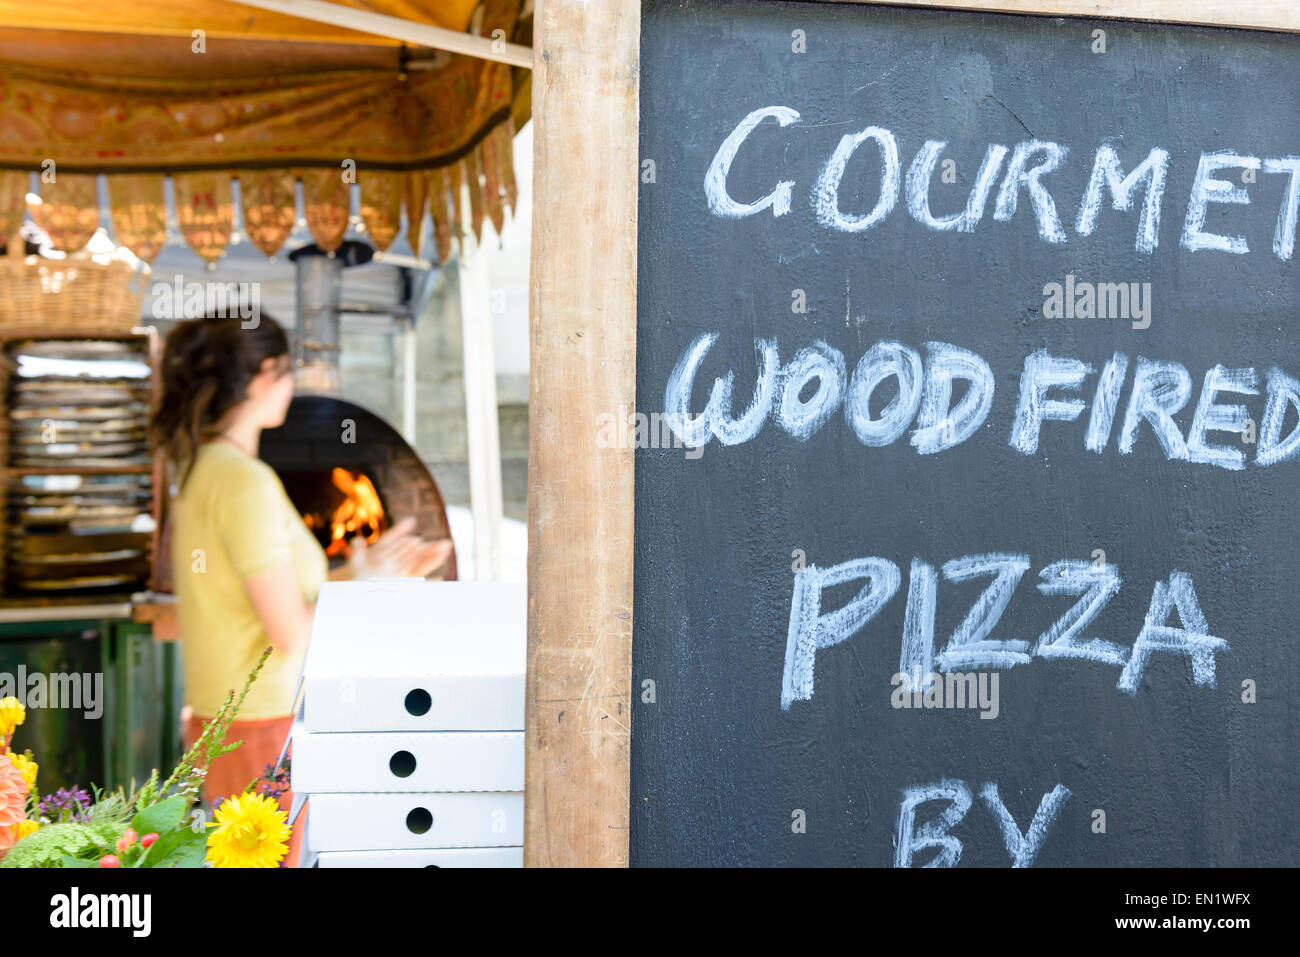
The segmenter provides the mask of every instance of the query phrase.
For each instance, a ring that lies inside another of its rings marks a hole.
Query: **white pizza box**
[[[523,867],[523,847],[513,847],[362,851],[342,852],[323,852],[317,855],[317,866],[321,868],[427,868],[431,867],[488,868],[492,867],[519,868]]]
[[[462,848],[521,845],[523,840],[523,794],[519,792],[407,793],[383,794],[312,794],[306,809],[306,843],[314,852],[429,848]]]
[[[291,786],[296,795],[313,796],[319,793],[489,791],[522,791],[524,787],[524,732],[417,732],[309,733],[300,722],[296,722],[292,737]]]
[[[328,582],[320,590],[303,669],[303,716],[308,732],[440,730],[522,730],[524,726],[526,639],[526,589],[524,584],[492,582],[431,582],[420,579],[374,579],[366,581]]]

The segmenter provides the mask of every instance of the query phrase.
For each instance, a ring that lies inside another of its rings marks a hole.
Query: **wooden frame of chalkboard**
[[[539,6],[535,30],[533,102],[535,157],[531,300],[531,371],[529,487],[529,591],[525,861],[528,866],[624,866],[628,863],[630,718],[633,697],[632,650],[634,474],[632,447],[600,447],[598,425],[601,415],[626,414],[635,408],[637,289],[640,0],[549,0]],[[1300,33],[1300,5],[1281,0],[982,0],[885,0],[882,4],[983,12],[1161,22]]]

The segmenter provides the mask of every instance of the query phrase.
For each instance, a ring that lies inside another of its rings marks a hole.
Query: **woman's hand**
[[[415,520],[407,518],[400,521],[380,537],[374,545],[368,545],[360,535],[350,542],[349,577],[354,580],[391,577],[425,577],[443,564],[451,554],[453,545],[450,539],[428,541],[414,534]]]

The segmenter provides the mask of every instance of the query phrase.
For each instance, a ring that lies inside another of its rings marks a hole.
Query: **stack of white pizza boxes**
[[[430,582],[419,579],[376,579],[368,581],[327,583],[321,590],[303,671],[302,706],[292,736],[291,782],[295,797],[296,827],[306,826],[302,864],[327,867],[522,867],[524,762],[525,585],[509,583]]]

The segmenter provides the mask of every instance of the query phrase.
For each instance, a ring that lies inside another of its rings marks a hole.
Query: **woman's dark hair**
[[[150,423],[150,438],[154,445],[163,449],[182,472],[181,485],[189,474],[197,447],[217,434],[218,424],[226,412],[245,398],[248,384],[259,372],[264,359],[288,356],[289,344],[283,329],[264,312],[255,326],[246,329],[238,315],[227,318],[211,317],[182,322],[167,336],[161,366],[161,384]]]

